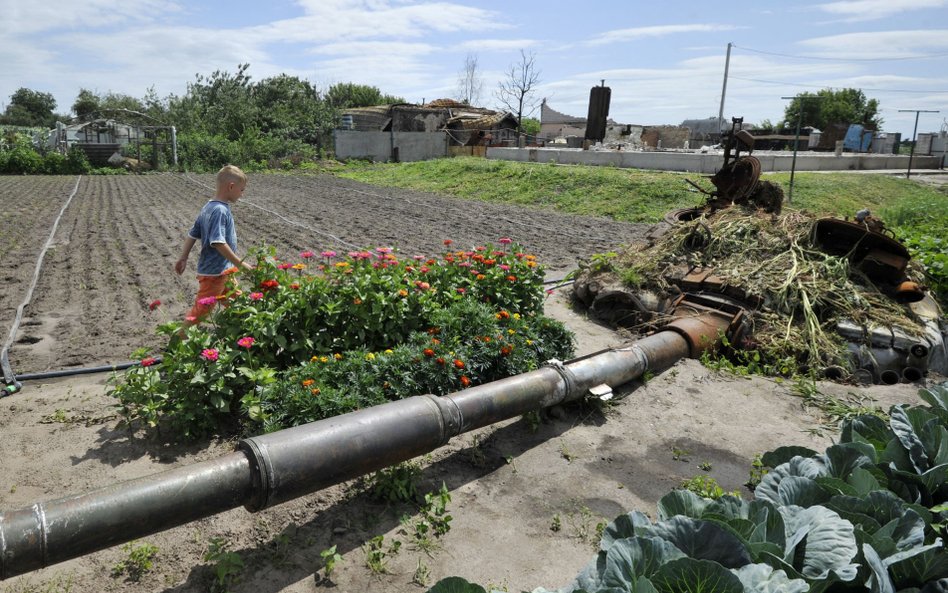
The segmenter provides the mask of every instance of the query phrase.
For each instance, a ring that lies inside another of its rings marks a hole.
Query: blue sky
[[[732,1],[685,0],[641,1],[425,0],[0,0],[0,107],[20,86],[54,94],[60,113],[69,110],[80,88],[142,97],[150,86],[162,97],[182,93],[195,76],[220,69],[235,72],[239,63],[250,63],[249,73],[255,81],[281,73],[299,76],[324,89],[337,82],[367,83],[412,102],[456,96],[458,75],[468,54],[476,55],[483,84],[481,105],[496,108],[496,85],[522,50],[534,54],[541,81],[535,98],[546,97],[553,109],[585,117],[590,87],[604,79],[612,89],[611,118],[625,124],[678,124],[685,119],[718,116],[727,44],[733,42],[724,117],[743,116],[747,122],[780,121],[786,102],[781,97],[828,87],[855,87],[881,102],[885,130],[911,135],[915,117],[898,109],[940,110],[938,114],[921,114],[918,131],[938,131],[948,115],[948,0]]]

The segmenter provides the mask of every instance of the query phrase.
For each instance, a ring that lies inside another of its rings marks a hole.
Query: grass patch
[[[525,163],[469,157],[459,157],[408,163],[372,163],[353,161],[331,171],[338,176],[376,185],[411,189],[468,199],[548,208],[567,213],[604,216],[627,222],[657,222],[669,210],[703,204],[704,196],[692,189],[685,180],[690,179],[709,190],[714,189],[703,174],[668,172],[593,166],[562,166],[549,163]],[[794,203],[785,205],[786,209],[807,210],[817,214],[852,217],[859,209],[868,208],[880,216],[897,215],[897,225],[923,220],[935,228],[948,226],[948,193],[904,178],[873,174],[797,172],[794,177]],[[765,179],[778,183],[787,191],[789,187],[789,173],[765,174]]]

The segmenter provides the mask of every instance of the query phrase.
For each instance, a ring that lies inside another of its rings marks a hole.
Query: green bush
[[[42,172],[51,175],[57,175],[66,173],[66,157],[60,153],[52,151],[54,152],[48,152],[43,158]]]
[[[7,152],[4,166],[3,173],[10,174],[38,174],[43,172],[43,158],[34,150],[30,148],[22,146],[18,146]]]
[[[72,146],[67,153],[64,173],[79,175],[87,173],[91,170],[91,165],[88,160],[87,156],[84,151],[76,146]]]

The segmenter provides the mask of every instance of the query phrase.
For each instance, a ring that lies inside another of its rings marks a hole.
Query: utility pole
[[[724,74],[723,84],[719,111],[718,122],[719,123],[718,130],[720,133],[723,129],[723,115],[725,100],[728,75],[731,50],[733,44],[729,42],[727,46],[727,50]]]
[[[798,95],[790,97],[781,97],[781,99],[788,100],[799,99],[798,117],[796,127],[794,146],[789,187],[789,192],[787,200],[788,204],[792,202],[794,183],[795,167],[802,121],[803,107],[803,99],[814,99],[821,100],[825,98],[817,95],[810,95],[806,96]]]
[[[917,128],[920,113],[940,113],[936,110],[921,110],[899,109],[898,112],[912,112],[916,113],[915,124],[913,132],[913,136],[906,178],[910,178],[911,170],[915,147],[917,142]]]

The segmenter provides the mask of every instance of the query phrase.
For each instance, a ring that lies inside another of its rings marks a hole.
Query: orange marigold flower
[[[322,391],[318,388],[312,388],[311,390],[311,394],[315,396],[315,395],[319,395],[321,392]]]
[[[508,275],[506,278],[507,280],[511,282],[515,282],[517,279],[517,277],[513,275]]]
[[[480,281],[481,280],[483,280],[487,277],[483,274],[477,274],[476,279]]]
[[[466,388],[466,387],[470,386],[471,383],[470,379],[466,376],[462,376],[460,379],[461,385]]]
[[[537,265],[535,261],[528,261],[527,260],[526,265],[530,268],[536,267],[536,265]]]
[[[489,265],[494,265],[496,262],[496,260],[494,259],[486,259],[482,262],[486,265],[491,266]]]
[[[304,387],[308,387],[316,382],[315,381],[314,379],[306,379],[301,382]]]
[[[510,318],[510,314],[506,310],[502,310],[494,316],[498,319],[508,319]]]
[[[491,341],[491,337],[489,336],[484,336],[481,338],[484,343],[488,343]]]
[[[407,297],[409,293],[408,292],[408,291],[404,289],[400,289],[398,292],[399,296],[403,297]]]
[[[354,298],[353,300],[353,304],[356,305],[361,305],[363,301],[359,298]]]
[[[349,263],[347,262],[338,262],[334,264],[335,266],[336,267],[341,269],[349,266]]]
[[[238,268],[236,267],[229,267],[222,272],[223,275],[230,275],[238,272]]]
[[[437,345],[441,343],[441,341],[440,340],[436,338],[432,338],[431,341],[431,343]]]
[[[440,328],[435,327],[431,327],[426,331],[431,335],[436,335],[440,333]]]
[[[507,346],[502,347],[500,351],[501,355],[505,356],[509,355],[512,351],[513,347],[509,345],[505,345]]]
[[[461,369],[465,368],[465,364],[462,360],[458,359],[454,359],[453,363],[456,368]]]
[[[435,354],[434,350],[430,348],[427,348],[423,350],[423,354],[427,357],[433,357],[436,355]]]
[[[335,360],[342,360],[343,358],[342,354],[338,353],[335,353],[333,356]]]
[[[444,358],[442,357],[437,357],[435,361],[437,364],[442,366],[446,364],[446,362]]]

